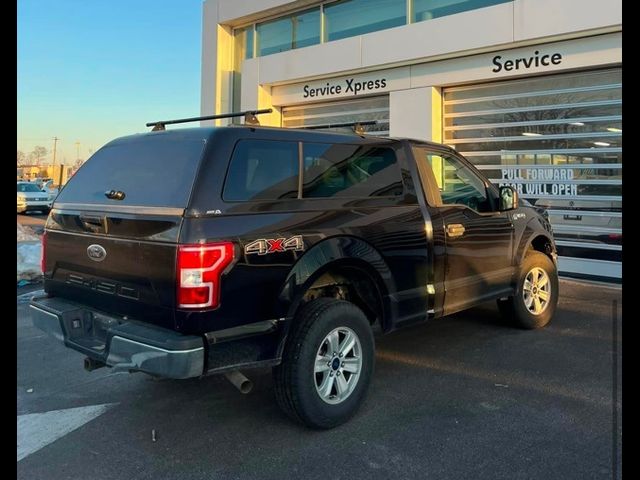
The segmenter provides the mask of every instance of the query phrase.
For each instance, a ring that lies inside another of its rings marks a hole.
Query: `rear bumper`
[[[140,371],[167,378],[184,379],[203,375],[205,366],[205,351],[203,337],[182,335],[174,331],[108,315],[81,305],[55,297],[35,297],[30,304],[31,315],[34,326],[60,340],[68,347],[78,351],[119,371]]]

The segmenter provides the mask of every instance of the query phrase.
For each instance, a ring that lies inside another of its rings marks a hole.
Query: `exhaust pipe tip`
[[[106,364],[100,361],[95,360],[89,357],[85,357],[84,362],[84,367],[86,371],[90,372],[92,371],[106,366]]]
[[[234,371],[224,373],[225,377],[243,394],[247,394],[251,392],[253,388],[253,383],[239,371],[236,370]]]

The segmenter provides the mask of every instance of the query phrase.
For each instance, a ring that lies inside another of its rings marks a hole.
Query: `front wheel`
[[[525,258],[520,268],[516,294],[504,300],[498,300],[498,307],[504,317],[512,323],[521,328],[532,329],[544,327],[552,318],[557,305],[559,293],[559,284],[556,266],[549,257],[540,252],[532,251]]]
[[[283,353],[282,363],[273,369],[276,399],[283,411],[291,418],[313,428],[332,428],[345,422],[354,415],[365,398],[374,368],[374,343],[372,331],[367,318],[361,310],[350,302],[328,298],[319,298],[303,306],[294,320]]]

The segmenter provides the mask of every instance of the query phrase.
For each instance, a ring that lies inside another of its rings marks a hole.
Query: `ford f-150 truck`
[[[178,379],[224,373],[244,391],[248,385],[240,371],[255,367],[273,367],[276,401],[291,418],[313,428],[331,428],[348,420],[363,402],[374,370],[375,337],[409,325],[442,317],[496,299],[501,313],[516,327],[533,329],[547,325],[555,311],[559,293],[554,239],[548,219],[508,187],[497,188],[453,148],[423,141],[306,130],[242,125],[159,130],[116,139],[99,150],[82,166],[56,198],[43,235],[44,293],[30,302],[34,324],[84,355],[87,370],[103,367]]]

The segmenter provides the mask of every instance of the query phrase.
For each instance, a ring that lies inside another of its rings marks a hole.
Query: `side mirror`
[[[512,210],[517,208],[519,203],[518,194],[514,188],[510,186],[501,186],[499,189],[499,211],[507,211]]]

